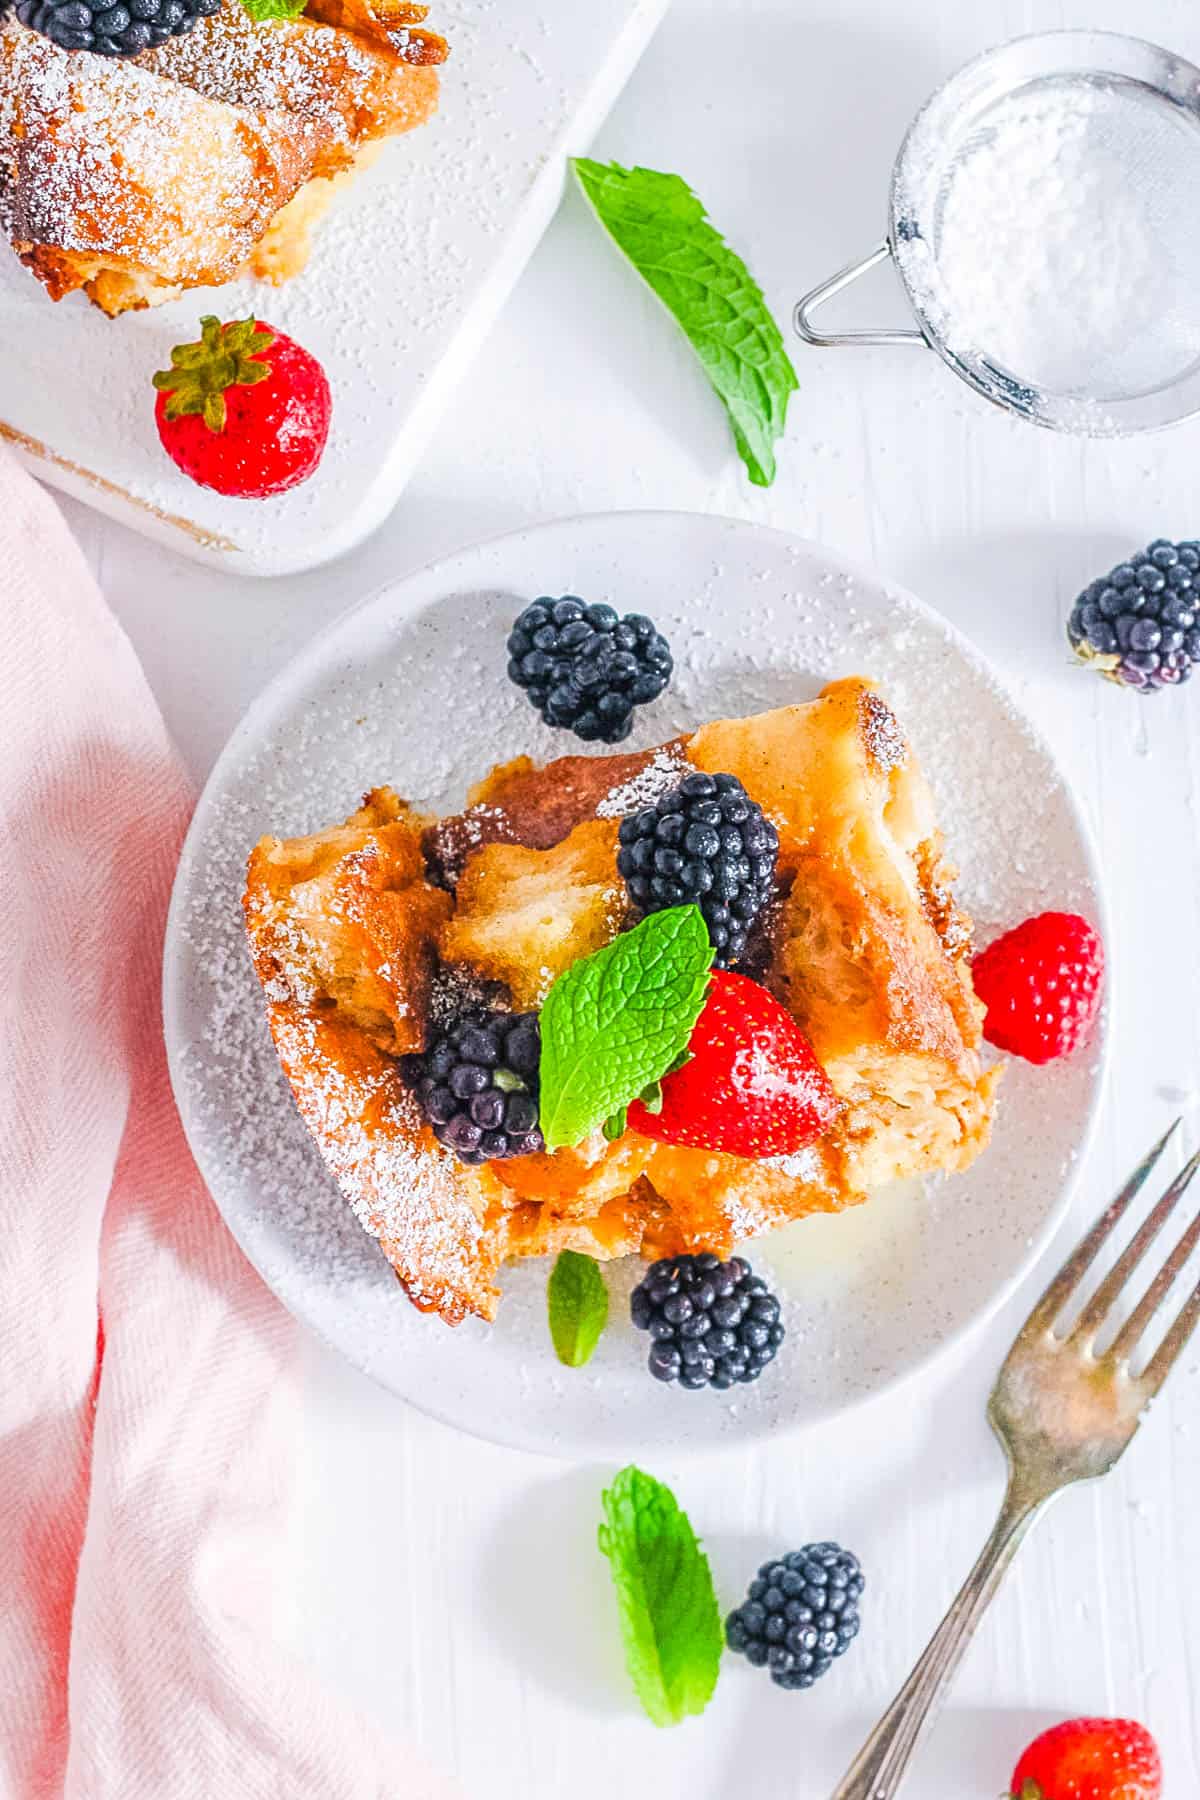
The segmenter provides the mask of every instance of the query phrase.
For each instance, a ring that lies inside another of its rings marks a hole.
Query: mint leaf
[[[598,951],[570,966],[553,984],[541,1010],[540,1123],[547,1149],[575,1146],[658,1079],[686,1048],[704,1003],[713,953],[706,924],[698,907],[691,904],[654,913]]]
[[[583,191],[601,223],[685,332],[728,414],[739,453],[754,484],[768,487],[776,476],[774,444],[784,433],[789,396],[799,386],[780,331],[747,267],[709,222],[701,201],[678,175],[575,158],[572,166]]]
[[[596,1262],[588,1256],[564,1249],[559,1255],[550,1276],[547,1290],[549,1329],[559,1361],[571,1367],[581,1367],[589,1361],[607,1322],[609,1306],[608,1291]]]
[[[602,1129],[605,1139],[610,1142],[614,1142],[622,1136],[627,1129],[628,1121],[628,1105],[621,1105],[603,1124]]]
[[[655,1725],[668,1727],[703,1711],[715,1689],[723,1643],[721,1622],[709,1565],[686,1516],[667,1487],[631,1464],[619,1473],[602,1496],[604,1520],[599,1529],[599,1546],[609,1560],[616,1593],[627,1666],[640,1702]]]
[[[241,0],[242,5],[253,21],[260,23],[283,20],[288,21],[298,18],[304,11],[307,0]]]

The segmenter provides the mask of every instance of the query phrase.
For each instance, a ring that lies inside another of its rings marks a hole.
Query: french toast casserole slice
[[[220,284],[248,272],[279,281],[303,267],[312,226],[343,181],[380,141],[420,126],[436,109],[444,41],[414,22],[422,7],[400,8],[406,19],[386,27],[364,2],[315,0],[313,9],[338,15],[332,23],[313,17],[256,23],[236,0],[227,0],[218,13],[198,20],[191,32],[127,61],[64,49],[8,16],[0,27],[0,220],[14,248],[56,300],[80,288],[107,314],[164,303],[191,286]]]
[[[303,839],[264,838],[252,852],[243,906],[275,1044],[302,1114],[358,1219],[376,1237],[413,1302],[453,1323],[470,1314],[493,1317],[502,1262],[572,1248],[601,1259],[729,1248],[790,1219],[847,1208],[894,1179],[967,1167],[988,1140],[998,1072],[980,1061],[982,1011],[969,978],[970,922],[956,905],[930,791],[893,713],[867,681],[832,682],[816,700],[743,719],[717,721],[654,751],[504,764],[479,785],[462,815],[429,820],[382,787],[344,824]],[[755,1160],[650,1141],[629,1130],[612,1143],[599,1133],[579,1147],[468,1167],[436,1142],[408,1087],[401,1058],[420,1050],[456,994],[503,994],[518,1011],[539,1007],[556,975],[632,922],[616,861],[618,820],[692,769],[735,774],[779,829],[776,894],[749,949],[754,971],[805,1031],[842,1104],[832,1133],[792,1158]]]

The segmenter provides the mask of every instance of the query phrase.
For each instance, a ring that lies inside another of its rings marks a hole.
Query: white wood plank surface
[[[689,507],[761,518],[865,557],[945,611],[991,655],[1060,752],[1095,820],[1112,903],[1116,1049],[1106,1115],[1079,1197],[1079,1217],[1096,1208],[1173,1109],[1200,1139],[1200,687],[1143,704],[1070,669],[1063,652],[1062,617],[1079,585],[1152,537],[1200,535],[1200,425],[1120,444],[1055,438],[989,410],[924,351],[796,351],[801,383],[777,486],[765,495],[745,485],[718,412],[667,325],[570,196],[391,521],[353,557],[323,571],[274,584],[222,579],[73,506],[70,513],[199,779],[251,694],[318,625],[392,574],[478,537],[563,512],[623,506]],[[314,1348],[308,1359],[308,1425],[297,1596],[302,1642],[335,1680],[457,1777],[472,1800],[597,1800],[616,1791],[717,1800],[752,1774],[759,1800],[822,1800],[901,1679],[977,1551],[1001,1491],[1002,1464],[983,1423],[983,1397],[1029,1292],[962,1353],[878,1407],[748,1456],[645,1460],[674,1484],[709,1546],[727,1603],[765,1552],[831,1534],[859,1551],[871,1576],[864,1633],[852,1655],[810,1695],[787,1696],[731,1661],[708,1714],[678,1732],[656,1733],[636,1712],[621,1672],[612,1607],[594,1537],[601,1468],[567,1468],[468,1442],[402,1408]],[[880,237],[890,161],[907,120],[930,88],[971,53],[1020,31],[1086,23],[1139,31],[1200,60],[1200,12],[1187,0],[930,0],[679,0],[601,136],[597,151],[685,173],[758,273],[781,317],[799,292]],[[1064,1498],[1031,1540],[974,1648],[912,1790],[930,1800],[994,1800],[1031,1731],[1073,1710],[1133,1712],[1154,1727],[1167,1755],[1169,1800],[1199,1793],[1200,1349],[1110,1481]],[[902,300],[881,277],[875,310],[900,320]]]

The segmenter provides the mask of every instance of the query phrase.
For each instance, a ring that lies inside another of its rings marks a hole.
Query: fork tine
[[[1200,1319],[1200,1283],[1184,1304],[1177,1318],[1139,1380],[1139,1384],[1146,1392],[1147,1401],[1158,1393],[1175,1363],[1187,1345]]]
[[[1156,1164],[1181,1121],[1177,1118],[1147,1154],[1101,1217],[1047,1287],[1030,1314],[1026,1327],[1051,1328],[1101,1248],[1136,1196]]]
[[[1076,1342],[1095,1336],[1104,1323],[1118,1298],[1148,1249],[1160,1233],[1200,1166],[1200,1152],[1197,1152],[1176,1176],[1108,1274],[1088,1301],[1071,1331],[1071,1341]]]
[[[1200,1214],[1198,1214],[1185,1231],[1135,1308],[1114,1338],[1108,1354],[1118,1360],[1131,1358],[1151,1322],[1186,1263],[1200,1241]],[[1200,1153],[1196,1154],[1172,1186],[1178,1186],[1200,1166]]]

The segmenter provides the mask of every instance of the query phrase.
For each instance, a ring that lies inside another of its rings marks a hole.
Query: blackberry
[[[615,743],[630,735],[634,707],[655,700],[665,688],[674,668],[670,647],[649,618],[631,613],[622,618],[608,604],[587,605],[578,597],[538,598],[519,615],[508,638],[508,675],[515,684],[525,690],[547,724],[571,729],[580,739]]]
[[[1200,658],[1200,541],[1171,542],[1160,539],[1089,586],[1077,597],[1068,622],[1068,637],[1078,656],[1112,681],[1144,693],[1187,682]]]
[[[545,1148],[538,1122],[538,1074],[540,1058],[540,1036],[537,1015],[476,1009],[463,1015],[437,1036],[424,1054],[406,1059],[406,1071],[419,1103],[438,1140],[468,1165],[535,1153]]]
[[[64,49],[117,57],[130,57],[191,31],[199,18],[212,16],[219,11],[223,0],[17,0],[16,13],[21,23],[47,37]]]
[[[810,1688],[849,1647],[860,1628],[859,1601],[865,1582],[857,1558],[831,1541],[809,1545],[763,1564],[748,1590],[746,1600],[726,1620],[726,1641],[730,1649],[746,1656],[751,1665],[769,1667],[773,1681],[785,1690]]]
[[[743,955],[749,930],[771,892],[778,850],[778,832],[734,775],[698,773],[690,774],[651,808],[624,818],[619,829],[618,867],[633,901],[644,914],[691,902],[698,903],[707,923],[718,967],[729,967]]]
[[[785,1336],[779,1302],[743,1258],[734,1257],[724,1262],[711,1253],[677,1256],[653,1263],[631,1296],[631,1315],[634,1326],[651,1334],[648,1369],[659,1380],[695,1390],[708,1386],[721,1390],[757,1379],[776,1354]]]

